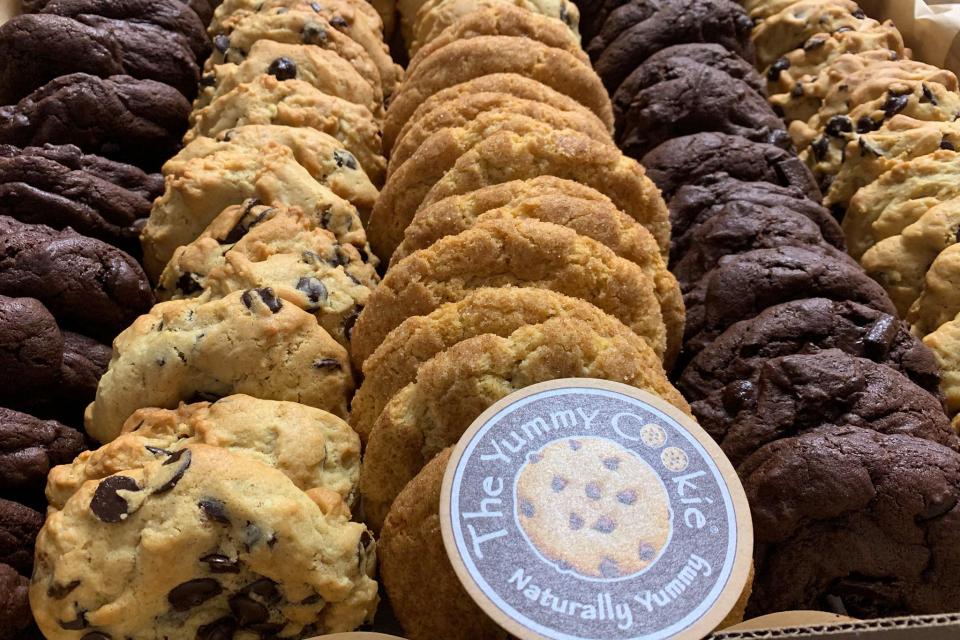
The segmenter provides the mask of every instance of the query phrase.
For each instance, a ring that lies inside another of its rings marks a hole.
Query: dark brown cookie
[[[62,145],[44,144],[44,145],[21,148],[11,145],[0,145],[0,157],[11,158],[20,155],[39,156],[75,170],[82,170],[135,193],[149,200],[159,197],[164,192],[164,181],[161,173],[147,173],[135,166],[118,162],[93,154],[84,154],[76,145]]]
[[[755,546],[755,577],[747,617],[794,609],[838,610],[857,618],[939,613],[960,610],[960,556],[955,543],[960,532],[960,454],[936,443],[904,435],[888,435],[851,426],[826,428],[768,444],[748,459],[739,469],[753,515]]]
[[[642,90],[664,81],[673,80],[686,76],[703,66],[716,69],[745,82],[759,94],[766,95],[766,83],[752,66],[744,60],[721,45],[710,43],[677,44],[654,54],[636,68],[618,88],[612,98],[615,117],[618,126],[636,94]]]
[[[625,30],[600,52],[590,46],[589,51],[595,62],[595,68],[610,92],[614,92],[638,65],[653,54],[672,45],[686,43],[711,42],[724,46],[750,63],[756,61],[751,36],[753,23],[742,7],[731,0],[673,0],[644,20],[636,23]]]
[[[576,3],[580,11],[580,23],[579,27],[582,37],[584,43],[589,43],[592,38],[601,30],[602,26],[606,19],[615,9],[631,2],[631,0],[592,0],[594,1],[580,2]],[[639,0],[642,2],[647,0]]]
[[[0,496],[42,496],[47,474],[53,466],[70,463],[84,448],[84,440],[81,432],[52,420],[41,420],[31,415],[0,407]]]
[[[63,145],[72,143],[84,151],[155,170],[164,161],[174,154],[186,129],[191,106],[189,101],[173,87],[151,80],[137,80],[128,76],[98,77],[84,73],[75,73],[55,79],[15,104],[0,107],[0,143],[26,147],[49,143]]]
[[[125,253],[101,241],[78,234],[69,229],[58,231],[46,226],[25,224],[12,218],[0,216],[0,294],[11,296],[30,296],[42,301],[62,326],[109,341],[153,305],[153,296],[148,280],[138,263]]]
[[[90,15],[81,16],[82,20],[48,14],[26,14],[15,17],[0,26],[0,102],[8,104],[18,101],[46,83],[62,75],[83,72],[102,77],[127,75],[140,79],[149,79],[168,84],[190,98],[196,94],[200,73],[199,67],[186,39],[179,34],[145,23],[117,20]]]
[[[189,6],[197,15],[203,25],[209,24],[213,14],[213,10],[211,4],[208,0],[174,0],[173,4],[179,4]],[[52,4],[52,0],[21,0],[21,5],[24,13],[41,13],[48,5]],[[218,0],[215,4],[219,4]]]
[[[24,395],[42,388],[52,388],[57,381],[62,360],[63,338],[54,318],[42,303],[33,298],[12,298],[0,295],[0,381],[0,402],[7,404],[24,402]]]
[[[813,200],[820,202],[821,195],[814,177],[804,163],[793,154],[775,146],[751,141],[741,137],[722,133],[708,132],[668,140],[644,156],[641,161],[649,176],[659,187],[668,201],[680,187],[686,184],[695,184],[705,177],[718,172],[725,172],[734,178],[748,182],[768,182],[779,185],[796,187]]]
[[[94,399],[99,380],[107,370],[112,353],[111,347],[84,335],[68,331],[63,331],[63,353],[60,372],[60,387],[59,391],[62,401],[66,404],[83,408]]]
[[[818,246],[824,248],[831,246],[824,239],[819,227],[809,218],[785,208],[767,208],[733,202],[726,207],[723,212],[694,227],[690,232],[690,249],[670,268],[685,293],[699,283],[703,276],[715,267],[721,258],[753,250],[787,246]]]
[[[911,334],[907,325],[896,317],[853,302],[831,300],[824,298],[810,298],[789,302],[771,307],[752,318],[734,324],[695,357],[680,376],[677,386],[693,404],[720,393],[724,389],[740,382],[753,380],[764,361],[773,358],[828,349],[839,349],[851,355],[872,360],[898,371],[932,394],[938,394],[940,377],[938,368],[930,350]]]
[[[618,144],[628,156],[640,158],[666,140],[702,132],[721,132],[789,150],[793,150],[793,143],[780,117],[776,115],[764,97],[747,84],[719,70],[703,65],[699,65],[677,79],[666,80],[640,90],[633,98],[619,125]]]
[[[29,588],[29,578],[21,575],[13,568],[5,564],[0,563],[0,637],[18,640],[29,638],[42,638],[38,631],[33,635],[19,635],[23,633],[29,633],[28,630],[33,627],[33,619],[30,608],[28,596]]]
[[[33,547],[36,536],[43,524],[44,518],[43,514],[16,502],[0,499],[0,564],[7,564],[23,575],[30,575],[33,565]]]
[[[699,402],[695,410],[699,422],[718,442],[736,466],[762,446],[770,442],[824,426],[855,426],[885,433],[898,433],[926,439],[957,450],[960,444],[938,399],[892,368],[836,350],[825,350],[817,353],[791,355],[764,361],[753,378],[733,382],[721,391]]]
[[[816,297],[857,302],[891,315],[896,315],[896,309],[883,289],[873,280],[846,254],[832,248],[828,250],[815,247],[786,247],[760,249],[724,258],[684,298],[687,310],[685,351],[688,357],[693,356],[735,322],[754,317],[769,307],[795,300]]]
[[[663,8],[664,0],[631,0],[624,2],[619,2],[620,6],[607,10],[602,20],[597,22],[597,28],[588,39],[584,40],[588,54],[595,60],[600,54],[626,30],[647,19]]]
[[[203,61],[210,54],[211,48],[205,25],[194,10],[184,3],[175,1],[159,2],[155,0],[50,0],[37,13],[50,14],[81,19],[85,15],[92,15],[117,20],[126,20],[151,24],[166,30],[182,35],[188,44],[196,60]]]
[[[805,216],[817,224],[825,240],[839,249],[846,250],[845,239],[841,227],[826,209],[795,187],[778,185],[768,182],[746,182],[724,173],[718,173],[700,179],[695,183],[680,187],[669,201],[672,231],[671,257],[675,261],[682,257],[690,247],[693,230],[714,216],[722,213],[730,207],[763,209],[768,208],[793,211]]]

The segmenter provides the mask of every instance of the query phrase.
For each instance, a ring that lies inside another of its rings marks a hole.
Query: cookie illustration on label
[[[648,447],[656,449],[664,446],[667,440],[667,435],[664,429],[658,425],[654,424],[646,424],[640,430],[640,436],[643,443]]]
[[[682,449],[675,447],[668,447],[661,452],[660,457],[661,461],[666,469],[673,472],[679,472],[683,471],[688,467],[689,463],[688,457]]]
[[[657,559],[670,537],[672,517],[667,491],[662,481],[646,462],[615,442],[600,438],[569,438],[552,442],[528,457],[518,476],[515,487],[517,510],[520,528],[536,551],[563,572],[572,572],[584,577],[612,579],[632,576],[646,569]]]

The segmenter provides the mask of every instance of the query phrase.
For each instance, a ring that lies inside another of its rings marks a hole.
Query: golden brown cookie
[[[437,354],[462,341],[481,334],[508,335],[521,326],[541,323],[553,317],[564,317],[589,324],[597,322],[600,317],[614,319],[590,303],[545,289],[515,287],[478,288],[458,301],[444,304],[428,315],[410,317],[390,332],[364,364],[364,381],[351,403],[350,423],[365,443],[377,417],[393,396],[416,378],[419,367]]]
[[[637,265],[617,256],[601,244],[564,227],[534,220],[513,219],[490,221],[457,235],[444,238],[428,248],[413,254],[389,270],[357,321],[352,334],[352,355],[358,369],[389,333],[408,317],[428,314],[444,303],[459,300],[475,288],[508,285],[549,289],[591,302],[617,318],[647,340],[661,359],[666,351],[666,332],[654,291],[654,284]]]
[[[194,115],[194,127],[183,137],[186,145],[198,137],[218,137],[233,128],[249,125],[278,125],[299,128],[310,128],[335,138],[356,157],[364,171],[376,186],[382,186],[385,177],[386,161],[381,153],[381,133],[376,119],[367,107],[326,93],[306,82],[298,80],[279,81],[275,76],[264,74],[247,83],[240,85],[218,98]]]
[[[457,196],[449,198],[419,211],[405,233],[405,240],[394,254],[392,264],[396,263],[414,251],[426,248],[442,238],[457,234],[489,220],[506,219],[535,219],[567,227],[608,247],[616,254],[639,265],[655,285],[655,292],[667,330],[667,345],[665,362],[672,363],[679,352],[684,323],[684,309],[678,281],[667,269],[659,253],[659,249],[651,234],[634,220],[619,210],[608,200],[586,200],[564,195],[532,195],[514,200],[508,205],[476,213],[470,206],[469,201],[458,206]]]
[[[611,142],[611,136],[597,116],[577,102],[575,110],[565,111],[540,101],[523,99],[506,93],[484,93],[468,94],[444,103],[417,120],[411,119],[392,151],[388,175],[392,175],[417,151],[427,138],[442,129],[465,127],[474,120],[491,112],[516,114],[529,117],[557,129],[570,129],[581,132],[599,142]]]
[[[546,175],[576,181],[591,187],[609,197],[617,207],[646,227],[656,239],[665,258],[669,248],[670,226],[666,206],[656,186],[647,176],[639,163],[625,156],[611,145],[596,142],[583,135],[567,131],[553,131],[547,134],[520,136],[506,132],[492,136],[461,157],[453,168],[430,191],[421,206],[427,206],[444,198],[469,192],[494,184]],[[402,240],[402,230],[395,227],[386,234],[388,245]]]
[[[422,102],[441,90],[484,75],[500,73],[514,73],[533,79],[573,98],[593,110],[609,128],[613,125],[612,107],[606,91],[596,73],[579,59],[566,51],[524,38],[504,36],[479,36],[448,44],[420,62],[391,100],[385,122],[385,144],[392,144],[394,134],[410,117]]]
[[[799,0],[788,5],[759,23],[754,31],[753,36],[758,66],[763,69],[785,54],[804,45],[811,37],[820,34],[828,34],[847,29],[854,30],[869,20],[854,0]]]
[[[956,318],[942,324],[923,338],[923,343],[933,351],[934,356],[941,371],[941,383],[940,387],[944,397],[948,414],[952,416],[960,411],[960,321]],[[953,423],[956,427],[958,423],[956,419]]]
[[[367,521],[374,530],[379,530],[395,497],[429,460],[446,447],[455,444],[477,416],[498,400],[517,390],[536,383],[559,378],[590,377],[625,383],[654,393],[684,411],[690,411],[681,395],[670,385],[656,356],[645,342],[620,324],[598,318],[595,324],[561,316],[539,324],[520,327],[508,336],[481,335],[456,344],[419,367],[416,380],[395,395],[380,414],[369,436],[361,472],[361,494]]]
[[[483,75],[439,91],[422,102],[405,122],[392,122],[388,119],[384,124],[383,144],[385,152],[390,152],[396,145],[401,143],[409,131],[422,119],[428,118],[436,110],[451,102],[469,96],[488,93],[505,94],[522,99],[542,103],[565,112],[590,111],[587,107],[570,97],[540,82],[516,73],[495,73]]]
[[[942,325],[951,321],[960,313],[960,244],[951,244],[936,256],[925,275],[922,293],[911,306],[905,319],[913,326],[913,332],[917,335],[925,335],[935,331]]]
[[[412,72],[421,61],[439,49],[453,42],[479,36],[489,36],[494,35],[529,38],[555,48],[564,49],[588,65],[590,60],[581,46],[580,39],[567,23],[550,16],[541,14],[524,7],[505,3],[500,0],[496,4],[483,8],[475,9],[445,29],[416,51],[407,67],[408,73]],[[568,8],[573,3],[567,3]]]

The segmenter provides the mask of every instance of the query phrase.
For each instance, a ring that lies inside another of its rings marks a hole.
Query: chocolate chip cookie
[[[147,465],[84,484],[59,512],[50,515],[37,541],[37,566],[30,595],[38,625],[49,638],[75,638],[77,631],[124,638],[152,628],[158,634],[212,637],[242,633],[289,633],[299,636],[352,630],[372,618],[377,599],[377,585],[370,577],[376,557],[372,538],[363,524],[348,522],[349,514],[327,513],[278,470],[220,448],[197,444],[163,456]]]
[[[771,443],[749,458],[739,470],[753,514],[756,576],[748,616],[791,609],[842,608],[851,616],[868,618],[955,610],[957,606],[953,545],[958,519],[956,508],[960,483],[960,455],[942,445],[906,435],[888,435],[851,426],[835,426]]]
[[[698,183],[705,177],[718,172],[725,172],[732,177],[747,182],[769,182],[776,185],[797,188],[814,201],[822,199],[819,189],[809,169],[794,154],[772,145],[751,141],[741,137],[717,132],[707,132],[668,140],[644,156],[641,160],[650,177],[660,189],[665,199],[670,200],[681,185]]]
[[[145,407],[174,408],[180,402],[243,393],[265,399],[296,401],[345,417],[348,394],[354,389],[346,350],[332,339],[310,314],[280,299],[271,289],[256,289],[230,294],[216,301],[178,300],[156,305],[115,339],[112,364],[98,386],[96,400],[86,409],[85,422],[88,434],[104,444],[118,436],[125,421],[137,409]],[[257,373],[271,369],[269,378]]]
[[[322,227],[320,220],[295,207],[261,205],[254,199],[242,205],[229,207],[212,222],[196,241],[177,249],[158,281],[157,296],[164,300],[189,298],[218,299],[236,291],[269,287],[281,298],[313,314],[321,326],[340,343],[349,346],[348,331],[379,280],[373,265],[365,262],[355,247],[338,243],[334,234]]]
[[[53,466],[69,463],[84,450],[84,439],[81,432],[52,420],[42,420],[27,414],[5,408],[0,408],[0,495],[10,498],[15,496],[25,499],[41,496],[48,473]]]
[[[790,301],[813,297],[856,302],[894,316],[897,311],[881,287],[871,279],[845,254],[835,249],[788,247],[760,249],[721,259],[717,267],[706,275],[685,297],[687,310],[686,347],[692,356],[711,342],[733,323],[755,316],[768,307]]]
[[[932,352],[942,374],[941,390],[945,398],[945,402],[948,413],[952,416],[960,411],[960,346],[960,322],[954,319],[941,325],[930,333],[923,337],[923,342]]]
[[[790,4],[774,15],[770,16],[759,23],[753,35],[753,39],[756,49],[756,60],[759,68],[765,68],[779,58],[789,52],[802,47],[812,37],[819,34],[829,34],[846,30],[855,30],[862,25],[863,21],[870,20],[853,0],[802,0]]]
[[[940,325],[952,321],[960,311],[960,303],[957,299],[957,285],[960,280],[960,246],[952,244],[936,256],[924,278],[922,294],[912,303],[906,318],[913,325],[915,334],[922,335],[935,331]]]
[[[419,367],[416,380],[394,395],[378,417],[369,436],[361,472],[361,489],[367,521],[375,531],[380,529],[393,501],[406,484],[442,449],[455,443],[475,418],[496,401],[523,387],[547,380],[569,377],[593,377],[625,383],[653,392],[686,412],[686,403],[668,381],[657,363],[657,358],[646,343],[618,324],[586,324],[581,321],[560,316],[536,325],[525,325],[505,337],[488,334],[467,339],[438,354]]]
[[[707,131],[716,131],[791,150],[792,142],[781,120],[774,112],[764,97],[747,84],[717,69],[701,65],[678,78],[663,81],[639,90],[633,97],[618,126],[618,143],[625,153],[639,159],[660,144],[670,139]]]
[[[100,78],[84,73],[76,73],[58,77],[37,89],[16,103],[0,107],[0,143],[23,147],[48,143],[77,145],[84,151],[135,164],[154,170],[177,149],[190,112],[190,102],[172,87],[150,80],[140,80],[122,75]]]
[[[460,234],[442,239],[429,248],[412,254],[391,268],[371,296],[353,331],[351,347],[353,361],[359,369],[391,330],[409,317],[428,314],[444,303],[459,300],[476,288],[494,286],[517,286],[549,289],[591,302],[620,320],[646,339],[660,358],[666,354],[666,329],[656,299],[652,280],[635,264],[617,256],[601,244],[570,229],[541,221],[520,219],[490,221]]]
[[[293,402],[262,400],[244,395],[233,395],[213,403],[182,404],[174,410],[147,408],[138,410],[126,421],[118,438],[96,450],[85,452],[75,459],[53,469],[48,480],[46,493],[51,509],[60,510],[85,482],[102,479],[125,470],[139,468],[197,443],[220,447],[283,472],[296,486],[333,504],[342,500],[349,509],[354,506],[360,466],[360,446],[358,437],[344,421],[324,411]]]

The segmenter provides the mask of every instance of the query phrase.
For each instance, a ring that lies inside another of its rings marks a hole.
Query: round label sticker
[[[487,614],[519,638],[582,639],[620,639],[703,638],[728,615],[746,587],[752,554],[752,530],[745,495],[733,468],[714,441],[688,417],[658,397],[625,385],[590,379],[568,379],[539,384],[509,396],[486,411],[467,431],[454,451],[444,479],[441,503],[441,525],[445,546],[461,582]]]

